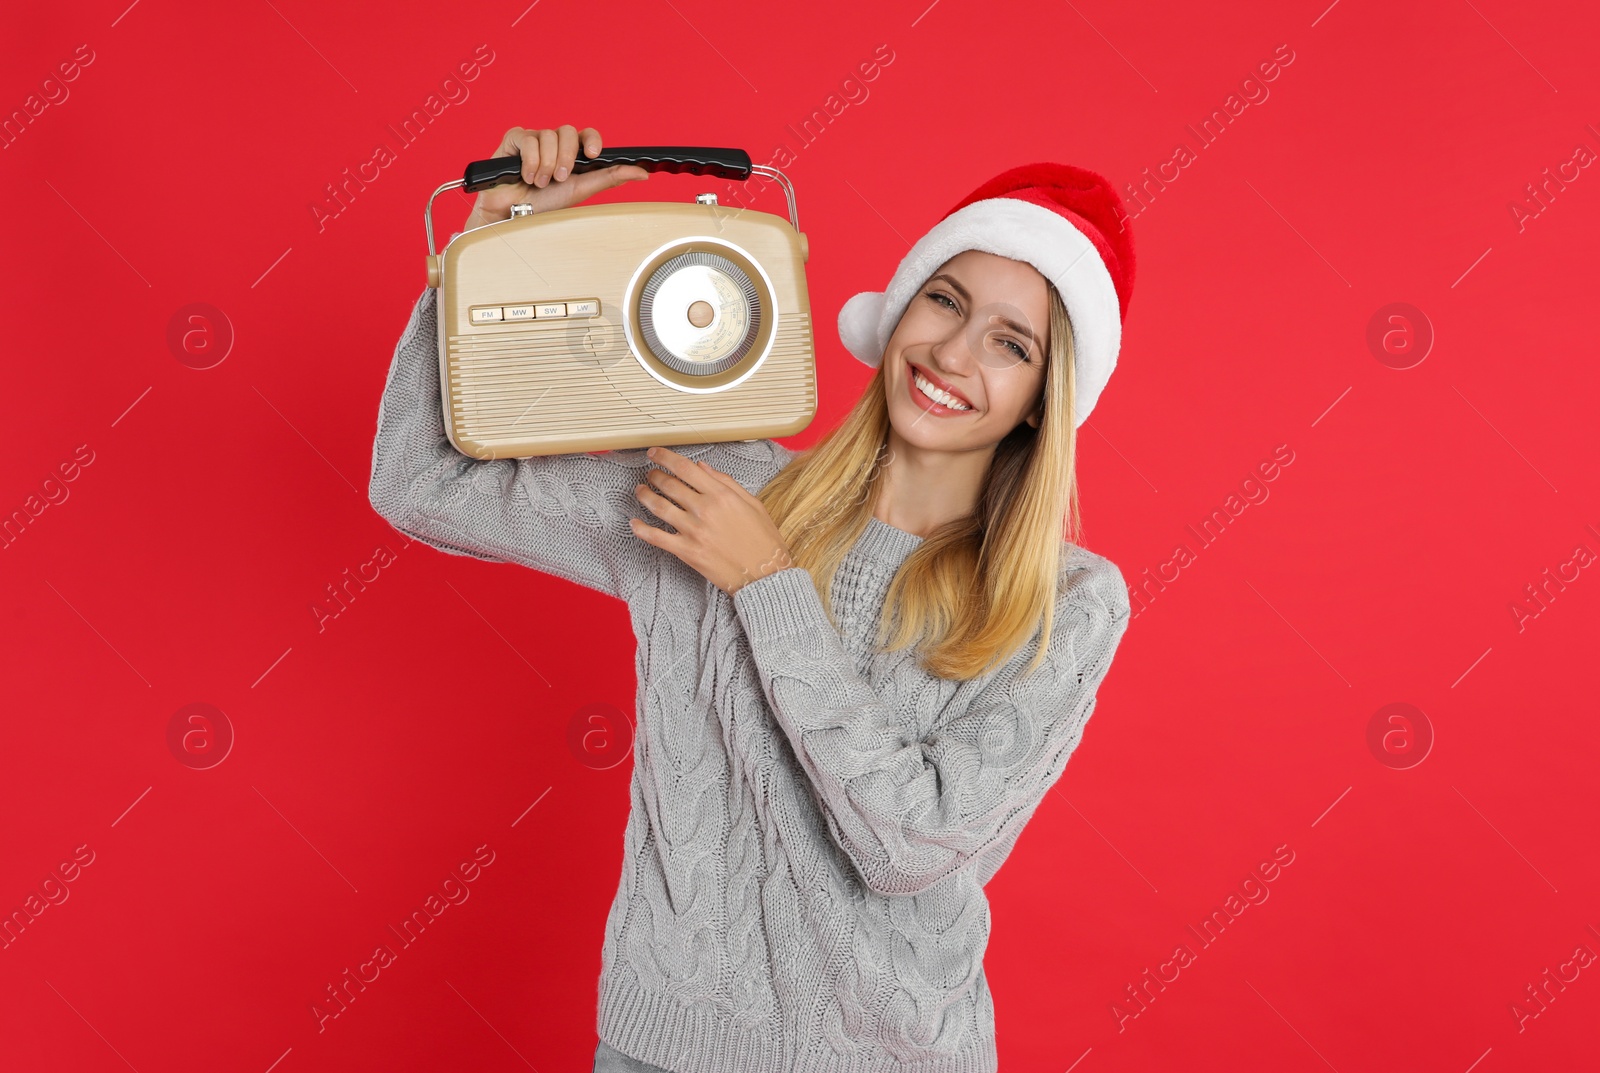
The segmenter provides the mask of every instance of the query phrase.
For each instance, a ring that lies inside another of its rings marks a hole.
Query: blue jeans
[[[601,1040],[598,1044],[595,1054],[593,1073],[670,1073],[661,1067],[649,1064],[622,1053]]]

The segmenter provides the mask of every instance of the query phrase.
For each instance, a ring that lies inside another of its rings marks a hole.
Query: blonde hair
[[[926,671],[940,678],[966,680],[1003,665],[1042,628],[1038,650],[1026,671],[1036,669],[1047,651],[1065,541],[1076,542],[1081,527],[1075,476],[1074,357],[1070,319],[1056,289],[1047,283],[1049,311],[1048,353],[1039,429],[1022,422],[997,445],[974,513],[939,526],[905,559],[888,588],[878,630],[878,651],[896,651],[915,641]],[[794,562],[810,572],[829,617],[833,618],[830,591],[835,572],[872,517],[882,485],[876,481],[890,430],[882,363],[853,407],[822,440],[796,457],[758,493],[790,549]]]

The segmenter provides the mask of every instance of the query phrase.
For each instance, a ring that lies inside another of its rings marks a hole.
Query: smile
[[[939,387],[913,365],[907,362],[907,368],[911,374],[907,379],[909,393],[917,404],[927,411],[937,416],[950,416],[958,414],[972,412],[973,407],[957,396]]]

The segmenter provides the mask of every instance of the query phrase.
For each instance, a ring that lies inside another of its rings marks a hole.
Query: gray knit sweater
[[[419,298],[395,353],[380,405],[369,495],[375,509],[400,530],[443,551],[531,567],[626,601],[637,640],[637,725],[621,877],[604,931],[597,1031],[615,1049],[676,1073],[995,1073],[995,1016],[982,962],[990,925],[985,887],[1077,745],[1130,614],[1122,575],[1108,560],[1065,543],[1047,660],[1033,675],[1022,676],[1039,634],[1001,669],[964,683],[937,679],[920,668],[911,652],[873,653],[873,637],[888,582],[923,538],[872,518],[837,574],[831,592],[840,627],[829,623],[809,572],[792,566],[742,586],[731,598],[677,558],[633,535],[628,518],[666,526],[635,500],[634,488],[652,466],[642,449],[478,461],[457,452],[445,436],[440,401],[434,293]],[[674,446],[757,491],[795,456],[771,440]]]

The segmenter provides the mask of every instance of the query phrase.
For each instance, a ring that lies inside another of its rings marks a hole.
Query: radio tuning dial
[[[766,318],[763,299],[750,275],[728,258],[704,249],[685,252],[663,262],[645,278],[637,296],[637,316],[645,347],[662,363],[679,372],[692,376],[716,376],[742,361],[754,345]]]
[[[717,195],[714,193],[703,193],[696,196],[696,201],[699,204],[712,205],[718,205]]]
[[[533,208],[530,204],[524,203],[516,203],[511,206],[510,211],[513,218],[530,215],[534,212]]]

